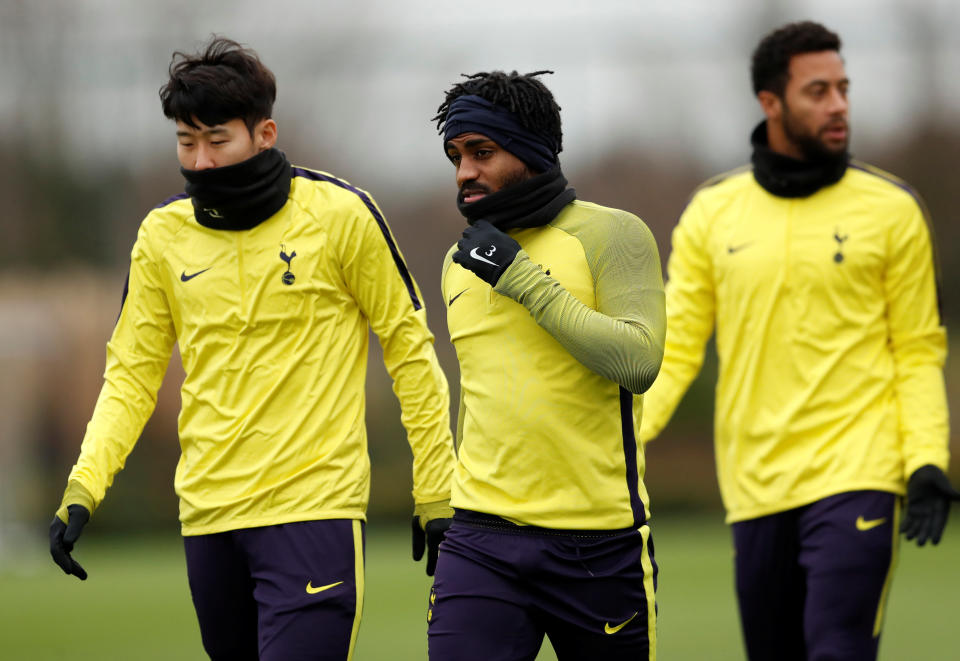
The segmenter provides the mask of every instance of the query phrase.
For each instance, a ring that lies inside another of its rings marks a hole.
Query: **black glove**
[[[934,546],[939,543],[947,521],[951,500],[960,500],[960,493],[952,487],[947,477],[940,468],[933,465],[925,465],[914,472],[908,480],[906,509],[900,528],[908,540],[916,539],[918,546],[923,546],[929,538]]]
[[[474,273],[492,286],[495,286],[501,275],[513,261],[521,246],[512,238],[484,220],[480,220],[465,229],[457,245],[458,250],[452,256],[453,261]]]
[[[86,580],[88,573],[71,557],[70,553],[90,517],[90,512],[85,506],[75,504],[67,506],[68,516],[68,522],[64,523],[59,516],[55,516],[50,526],[50,552],[55,562],[67,575],[74,574],[81,580]]]
[[[453,511],[448,500],[419,504],[415,508],[412,523],[412,541],[413,561],[419,561],[427,550],[427,556],[426,575],[434,576],[439,550],[439,546],[452,522]]]

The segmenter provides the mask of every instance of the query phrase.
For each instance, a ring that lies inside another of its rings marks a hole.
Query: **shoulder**
[[[578,241],[586,255],[602,256],[611,251],[617,253],[646,254],[657,249],[654,235],[647,225],[636,215],[627,211],[580,200],[576,200],[565,207],[549,226],[565,233]]]
[[[357,211],[365,210],[375,217],[382,219],[382,215],[373,198],[367,191],[329,173],[293,165],[293,176],[291,182],[290,198],[305,208],[322,208],[328,211],[353,209]]]
[[[927,216],[926,205],[918,192],[907,182],[892,174],[869,164],[860,161],[852,160],[844,178],[840,183],[851,192],[884,209],[899,208],[912,211],[919,210],[923,216]]]
[[[185,228],[193,217],[193,208],[192,201],[184,192],[166,199],[147,213],[140,225],[138,233],[137,243],[142,246],[148,246],[160,252]]]
[[[453,244],[448,250],[444,258],[444,271],[452,260],[453,254],[458,250],[457,244]]]
[[[699,203],[714,205],[721,205],[728,200],[740,196],[746,191],[753,189],[761,190],[753,174],[753,169],[751,165],[744,165],[737,168],[726,171],[713,176],[701,183],[694,189],[689,198],[688,205],[695,200]]]
[[[624,210],[600,205],[592,202],[581,200],[574,200],[564,208],[549,225],[555,228],[576,235],[599,233],[609,235],[616,232],[631,234],[650,234],[649,228],[639,217],[632,213]]]
[[[709,178],[696,187],[687,200],[679,216],[678,228],[683,228],[687,231],[698,231],[709,232],[711,227],[722,218],[733,215],[742,216],[751,208],[749,200],[757,196],[769,196],[755,179],[752,165],[746,165],[721,173]]]
[[[457,245],[455,244],[449,248],[443,260],[441,272],[441,282],[443,282],[450,267],[452,266],[453,262],[452,258],[457,249]]]

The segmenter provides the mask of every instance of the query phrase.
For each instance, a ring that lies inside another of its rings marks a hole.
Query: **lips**
[[[844,123],[839,123],[835,124],[829,125],[823,129],[823,135],[827,138],[833,140],[846,140],[848,133],[848,126]]]
[[[478,201],[491,192],[484,187],[470,187],[461,189],[458,196],[461,203],[469,204]]]

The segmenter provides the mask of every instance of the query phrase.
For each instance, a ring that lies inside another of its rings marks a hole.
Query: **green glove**
[[[960,493],[952,487],[947,477],[940,468],[933,465],[926,465],[917,469],[908,480],[906,509],[900,528],[908,540],[916,539],[917,546],[924,546],[928,538],[934,546],[939,543],[946,524],[950,506],[952,500],[960,500]]]
[[[83,529],[90,517],[90,511],[82,505],[72,504],[66,507],[68,515],[66,523],[61,517],[59,513],[54,518],[50,526],[50,552],[54,561],[67,574],[75,575],[81,580],[86,580],[87,574],[80,564],[73,559],[70,554]]]
[[[426,575],[434,576],[439,550],[439,546],[452,522],[453,510],[450,506],[450,500],[446,500],[416,505],[412,522],[412,541],[413,561],[419,561],[423,556],[426,549],[427,554]]]

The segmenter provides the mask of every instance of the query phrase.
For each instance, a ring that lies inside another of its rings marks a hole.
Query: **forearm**
[[[925,350],[910,350],[906,346],[897,347],[894,352],[896,367],[895,391],[900,417],[900,428],[903,448],[905,477],[909,477],[920,466],[932,464],[946,471],[949,460],[949,433],[948,412],[942,368],[945,340],[941,338],[927,338]]]
[[[631,392],[639,394],[647,390],[655,379],[663,357],[663,331],[654,320],[645,318],[636,311],[622,315],[609,315],[588,307],[532,263],[522,250],[497,283],[496,292],[511,298],[527,308],[537,323],[549,333],[582,364],[598,374],[617,383]],[[663,306],[663,292],[655,287],[639,292],[649,307]]]
[[[447,382],[436,358],[432,343],[432,337],[426,327],[421,312],[413,313],[394,328],[388,336],[380,336],[386,368],[393,381],[393,389],[401,405],[401,421],[406,429],[413,456],[413,495],[416,503],[426,503],[449,498],[451,476],[453,467],[453,447],[449,418],[449,392]]]
[[[68,478],[68,484],[75,483],[84,489],[91,499],[91,503],[81,503],[92,512],[98,507],[115,476],[123,467],[127,457],[135,445],[156,404],[156,396],[167,365],[158,366],[155,361],[118,353],[111,343],[108,347],[108,357],[105,380],[85,434],[78,459]]]

